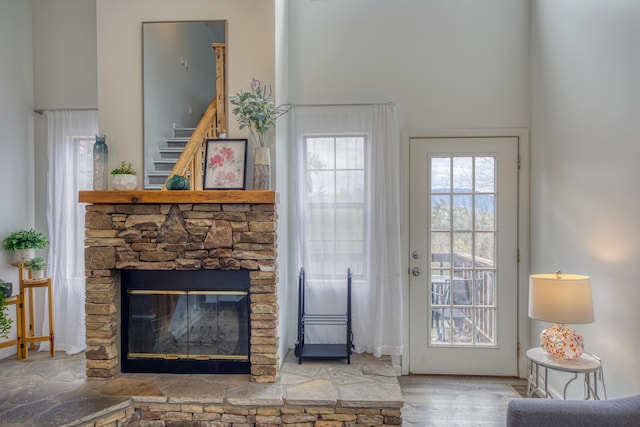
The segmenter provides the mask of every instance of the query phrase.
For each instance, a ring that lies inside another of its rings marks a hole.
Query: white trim
[[[410,371],[409,360],[409,277],[409,181],[409,143],[412,138],[498,137],[518,137],[518,150],[521,162],[521,166],[518,176],[518,247],[520,251],[520,262],[518,266],[518,335],[517,340],[521,350],[518,359],[518,374],[520,378],[527,378],[527,365],[526,351],[529,341],[529,334],[527,310],[528,281],[529,271],[529,164],[530,160],[529,135],[529,128],[495,128],[477,129],[466,128],[462,129],[406,129],[401,132],[401,152],[403,169],[401,201],[403,222],[401,226],[402,244],[405,254],[402,258],[402,269],[407,272],[403,277],[404,321],[404,346],[401,367],[402,375],[408,375]]]

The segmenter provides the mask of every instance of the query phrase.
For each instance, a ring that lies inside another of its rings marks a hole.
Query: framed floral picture
[[[205,189],[245,189],[245,174],[247,155],[247,139],[207,139],[206,144],[203,187]]]

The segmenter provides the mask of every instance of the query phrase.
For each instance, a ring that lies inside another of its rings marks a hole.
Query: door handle
[[[412,270],[412,272],[413,276],[417,277],[421,275],[421,269],[418,267],[414,267]]]

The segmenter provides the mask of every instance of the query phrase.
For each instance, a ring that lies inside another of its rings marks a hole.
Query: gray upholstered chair
[[[562,400],[527,398],[514,399],[509,402],[507,412],[507,427],[540,427],[551,426],[574,427],[613,427],[640,426],[640,395],[610,400]]]

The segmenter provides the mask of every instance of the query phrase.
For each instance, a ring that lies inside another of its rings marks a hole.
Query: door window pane
[[[480,195],[475,195],[475,229],[479,231],[491,231],[495,230],[495,194],[482,194]]]
[[[467,193],[471,192],[473,188],[472,183],[472,179],[473,175],[472,171],[473,157],[453,157],[453,192],[462,192]]]
[[[451,210],[450,195],[443,195],[437,194],[430,197],[432,201],[431,206],[432,211],[431,218],[431,230],[451,230]]]
[[[469,231],[473,230],[473,212],[472,195],[453,195],[453,230],[465,230]]]
[[[495,191],[495,157],[475,157],[475,192],[480,193],[491,193]]]
[[[453,251],[455,255],[469,261],[469,263],[472,258],[472,248],[473,236],[471,232],[454,232],[453,235]]]
[[[476,266],[480,268],[493,267],[495,260],[495,233],[476,232],[475,235],[475,256],[474,258]]]
[[[451,158],[433,158],[431,161],[431,193],[450,192],[451,184]]]
[[[430,248],[432,281],[431,310],[431,345],[464,346],[495,346],[495,305],[496,237],[495,157],[489,155],[475,156],[431,157],[431,210],[430,214],[431,236]]]

